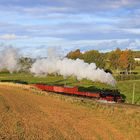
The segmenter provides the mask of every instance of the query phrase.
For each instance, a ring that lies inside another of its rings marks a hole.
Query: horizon
[[[39,0],[36,2],[32,0],[26,0],[23,2],[19,0],[0,0],[0,28],[1,26],[0,35],[0,50],[6,46],[12,46],[15,48],[19,48],[23,55],[27,56],[36,57],[40,56],[45,57],[47,53],[46,54],[47,47],[60,47],[64,53],[67,53],[74,50],[79,49],[83,52],[89,50],[98,50],[101,52],[108,52],[117,48],[124,50],[125,49],[140,50],[140,0],[131,1],[133,0],[116,0],[118,1],[103,0],[99,1],[95,0],[91,1],[87,0],[68,1],[60,0],[53,1],[45,0]]]

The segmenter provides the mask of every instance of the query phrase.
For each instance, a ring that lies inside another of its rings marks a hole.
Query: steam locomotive
[[[123,102],[123,99],[118,91],[106,90],[105,91],[91,92],[80,91],[79,92],[78,87],[71,87],[55,86],[51,85],[39,84],[33,84],[33,86],[44,91],[54,92],[57,93],[71,95],[79,96],[83,97],[94,98],[101,100],[112,102],[118,102],[116,103]]]

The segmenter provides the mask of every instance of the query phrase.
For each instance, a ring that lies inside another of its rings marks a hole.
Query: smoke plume
[[[0,54],[0,71],[4,70],[5,69],[9,71],[11,73],[15,71],[18,71],[20,69],[18,64],[19,60],[19,57],[18,50],[12,47],[7,47],[1,51]]]
[[[73,60],[66,58],[61,58],[56,55],[57,54],[55,50],[53,49],[48,51],[48,57],[44,59],[39,59],[34,62],[30,70],[32,74],[33,73],[37,76],[41,76],[45,75],[45,76],[49,74],[56,74],[61,75],[66,78],[67,77],[71,76],[75,76],[78,80],[84,79],[93,80],[91,81],[96,81],[109,84],[114,86],[116,82],[115,80],[110,73],[107,73],[102,69],[97,68],[95,63],[91,63],[91,64],[86,63],[82,60],[78,59],[77,60]]]

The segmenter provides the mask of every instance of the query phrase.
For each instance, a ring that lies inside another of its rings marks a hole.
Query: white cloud
[[[123,29],[124,31],[132,34],[140,35],[140,28],[132,28],[128,29]]]
[[[98,50],[102,52],[107,52],[113,50],[117,48],[123,49],[123,50],[127,48],[128,49],[136,50],[140,50],[140,39],[115,39],[97,40],[69,40],[61,38],[35,38],[33,42],[28,40],[25,44],[20,41],[20,44],[12,43],[8,45],[8,41],[0,44],[0,51],[3,47],[8,46],[13,46],[19,49],[21,54],[23,54],[23,56],[34,57],[45,57],[47,56],[46,49],[49,47],[57,47],[61,49],[62,53],[63,54],[65,55],[72,50],[80,49],[83,53],[84,52],[88,50]],[[44,40],[46,41],[43,41]]]
[[[5,35],[1,35],[0,38],[0,39],[9,40],[17,39],[17,36],[14,34],[3,34]]]
[[[0,39],[3,40],[12,40],[21,39],[25,39],[29,37],[27,36],[20,36],[13,34],[3,34],[5,35],[0,35]]]

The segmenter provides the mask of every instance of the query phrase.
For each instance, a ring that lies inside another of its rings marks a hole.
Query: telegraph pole
[[[132,100],[132,104],[134,104],[135,96],[135,85],[137,84],[133,83],[133,91]]]

